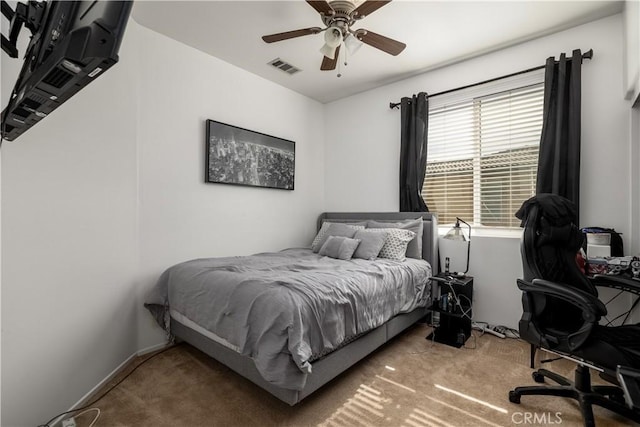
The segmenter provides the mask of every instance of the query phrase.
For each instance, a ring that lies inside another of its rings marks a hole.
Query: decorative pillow
[[[319,251],[319,255],[320,255],[343,260],[347,260],[351,259],[361,241],[358,239],[354,239],[345,237],[333,236],[329,236]]]
[[[329,236],[339,236],[352,238],[357,230],[366,228],[362,225],[357,225],[334,223],[327,223],[325,222],[318,233],[312,244],[311,250],[317,254]]]
[[[382,229],[376,230],[372,229],[368,230],[359,230],[355,233],[354,238],[361,240],[352,258],[359,258],[369,260],[375,260],[380,252],[385,243],[388,232]]]
[[[406,230],[394,228],[385,229],[388,233],[385,243],[378,255],[379,258],[385,258],[394,260],[403,261],[406,259],[406,253],[408,244],[415,236],[417,234],[409,230]]]
[[[418,217],[418,219],[395,222],[373,221],[374,220],[368,221],[367,226],[368,229],[377,229],[392,228],[409,230],[415,233],[416,235],[412,241],[408,245],[406,253],[406,257],[420,259],[422,259],[423,219]]]
[[[351,222],[347,224],[345,220],[340,222],[336,221],[324,221],[321,227],[313,241],[311,247],[314,252],[318,252],[318,251],[321,246],[319,243],[324,236],[330,224],[341,223],[345,225],[349,225],[354,226],[358,229],[366,228],[367,222],[368,221]]]

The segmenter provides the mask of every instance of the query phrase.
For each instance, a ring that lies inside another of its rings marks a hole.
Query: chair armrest
[[[539,293],[559,298],[570,303],[583,311],[583,317],[585,321],[592,322],[597,322],[602,316],[608,314],[605,305],[595,296],[575,288],[562,284],[542,279],[535,279],[530,283],[519,279],[517,283],[520,290],[527,292]]]
[[[620,290],[640,295],[640,281],[623,277],[611,275],[598,274],[593,276],[592,282],[595,286],[619,289]]]
[[[569,286],[541,279],[534,279],[531,283],[518,279],[516,284],[524,292],[523,299],[523,317],[520,322],[520,335],[529,342],[540,347],[554,349],[562,352],[571,353],[583,345],[590,335],[593,328],[607,311],[604,305],[596,296]],[[564,331],[554,328],[550,328],[541,322],[531,304],[536,294],[546,297],[552,297],[563,300],[580,309],[582,316],[582,325],[572,331]]]

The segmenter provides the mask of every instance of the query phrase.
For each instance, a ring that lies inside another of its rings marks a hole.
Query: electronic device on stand
[[[469,276],[458,278],[446,273],[431,277],[432,283],[438,283],[438,292],[432,290],[434,295],[433,304],[429,308],[434,329],[427,339],[459,348],[463,346],[471,335],[473,290],[473,277]]]

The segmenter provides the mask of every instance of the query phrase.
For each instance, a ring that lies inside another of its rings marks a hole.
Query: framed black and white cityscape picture
[[[221,183],[290,190],[294,190],[295,160],[295,142],[230,125],[212,120],[206,120],[206,173],[205,182],[210,183]]]

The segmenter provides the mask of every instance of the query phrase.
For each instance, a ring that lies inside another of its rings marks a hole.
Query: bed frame
[[[312,372],[308,377],[305,387],[300,391],[281,388],[265,381],[256,368],[251,358],[240,354],[206,337],[171,318],[171,332],[177,338],[184,341],[197,348],[288,404],[294,405],[327,383],[420,319],[427,313],[426,308],[419,308],[409,313],[399,314],[386,323],[348,344],[312,363]],[[337,222],[348,222],[364,220],[377,220],[381,221],[415,219],[422,216],[424,225],[423,240],[423,258],[431,264],[434,276],[438,272],[437,231],[437,217],[429,213],[401,212],[379,213],[324,213],[320,215],[317,225],[319,229],[324,221]]]

